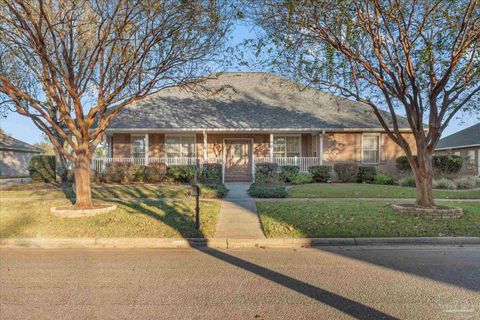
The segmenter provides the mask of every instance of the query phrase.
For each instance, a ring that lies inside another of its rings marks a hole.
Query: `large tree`
[[[92,155],[112,119],[127,105],[169,86],[187,83],[206,73],[214,64],[210,62],[217,55],[228,27],[227,19],[229,9],[225,2],[212,0],[196,1],[154,0],[0,0],[0,104],[12,106],[19,114],[29,117],[48,137],[57,151],[75,164],[75,178],[76,206],[80,208],[93,207],[90,180]]]
[[[476,0],[351,0],[345,1],[331,0],[307,1],[263,0],[253,4],[246,2],[246,10],[264,33],[257,45],[258,53],[264,47],[278,55],[270,59],[276,67],[313,86],[329,89],[344,96],[369,105],[390,138],[404,150],[416,179],[417,193],[416,205],[424,207],[434,207],[432,191],[433,172],[431,163],[432,155],[443,131],[449,123],[459,112],[479,110],[480,70],[480,2]],[[407,119],[415,140],[415,146],[409,144],[400,130],[397,113],[404,115]],[[384,109],[389,111],[389,120],[380,113]]]

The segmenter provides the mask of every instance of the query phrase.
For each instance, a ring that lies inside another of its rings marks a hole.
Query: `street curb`
[[[330,246],[338,246],[401,245],[469,245],[476,244],[480,245],[480,237],[409,237],[405,238],[393,237],[391,238],[292,238],[270,239],[229,239],[223,238],[203,239],[199,238],[179,239],[157,238],[4,238],[0,239],[0,248],[43,248],[47,249],[56,248],[122,248],[126,249],[131,248],[179,249],[192,248],[211,248],[220,249],[243,248],[300,248]]]

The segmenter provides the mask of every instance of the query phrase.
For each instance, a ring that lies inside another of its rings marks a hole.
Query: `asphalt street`
[[[241,249],[236,250],[192,249],[179,250],[127,249],[0,249],[0,319],[267,319],[480,319],[480,246],[452,247],[427,246],[407,247],[358,247],[326,247],[307,249]]]

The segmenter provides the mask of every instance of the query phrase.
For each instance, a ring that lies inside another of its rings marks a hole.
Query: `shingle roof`
[[[18,151],[29,152],[40,153],[44,151],[20,140],[14,138],[8,135],[1,131],[0,132],[0,150],[7,150]]]
[[[224,73],[195,85],[194,91],[178,87],[169,88],[124,108],[111,123],[109,128],[150,129],[261,129],[317,129],[380,128],[381,126],[369,106],[311,88],[305,88],[296,82],[268,73]],[[400,128],[409,129],[408,123],[405,118],[399,116]],[[390,120],[390,114],[385,111],[385,117]]]
[[[437,149],[445,149],[462,147],[469,146],[476,146],[474,145],[480,146],[480,123],[479,123],[472,126],[453,134],[441,139],[437,145]]]

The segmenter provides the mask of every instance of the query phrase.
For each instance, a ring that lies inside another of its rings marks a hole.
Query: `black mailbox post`
[[[196,213],[195,220],[195,228],[198,229],[199,229],[200,225],[199,214],[200,213],[199,202],[200,192],[201,194],[200,186],[196,183],[194,183],[191,187],[191,195],[194,196],[195,196],[196,200],[195,215]]]

